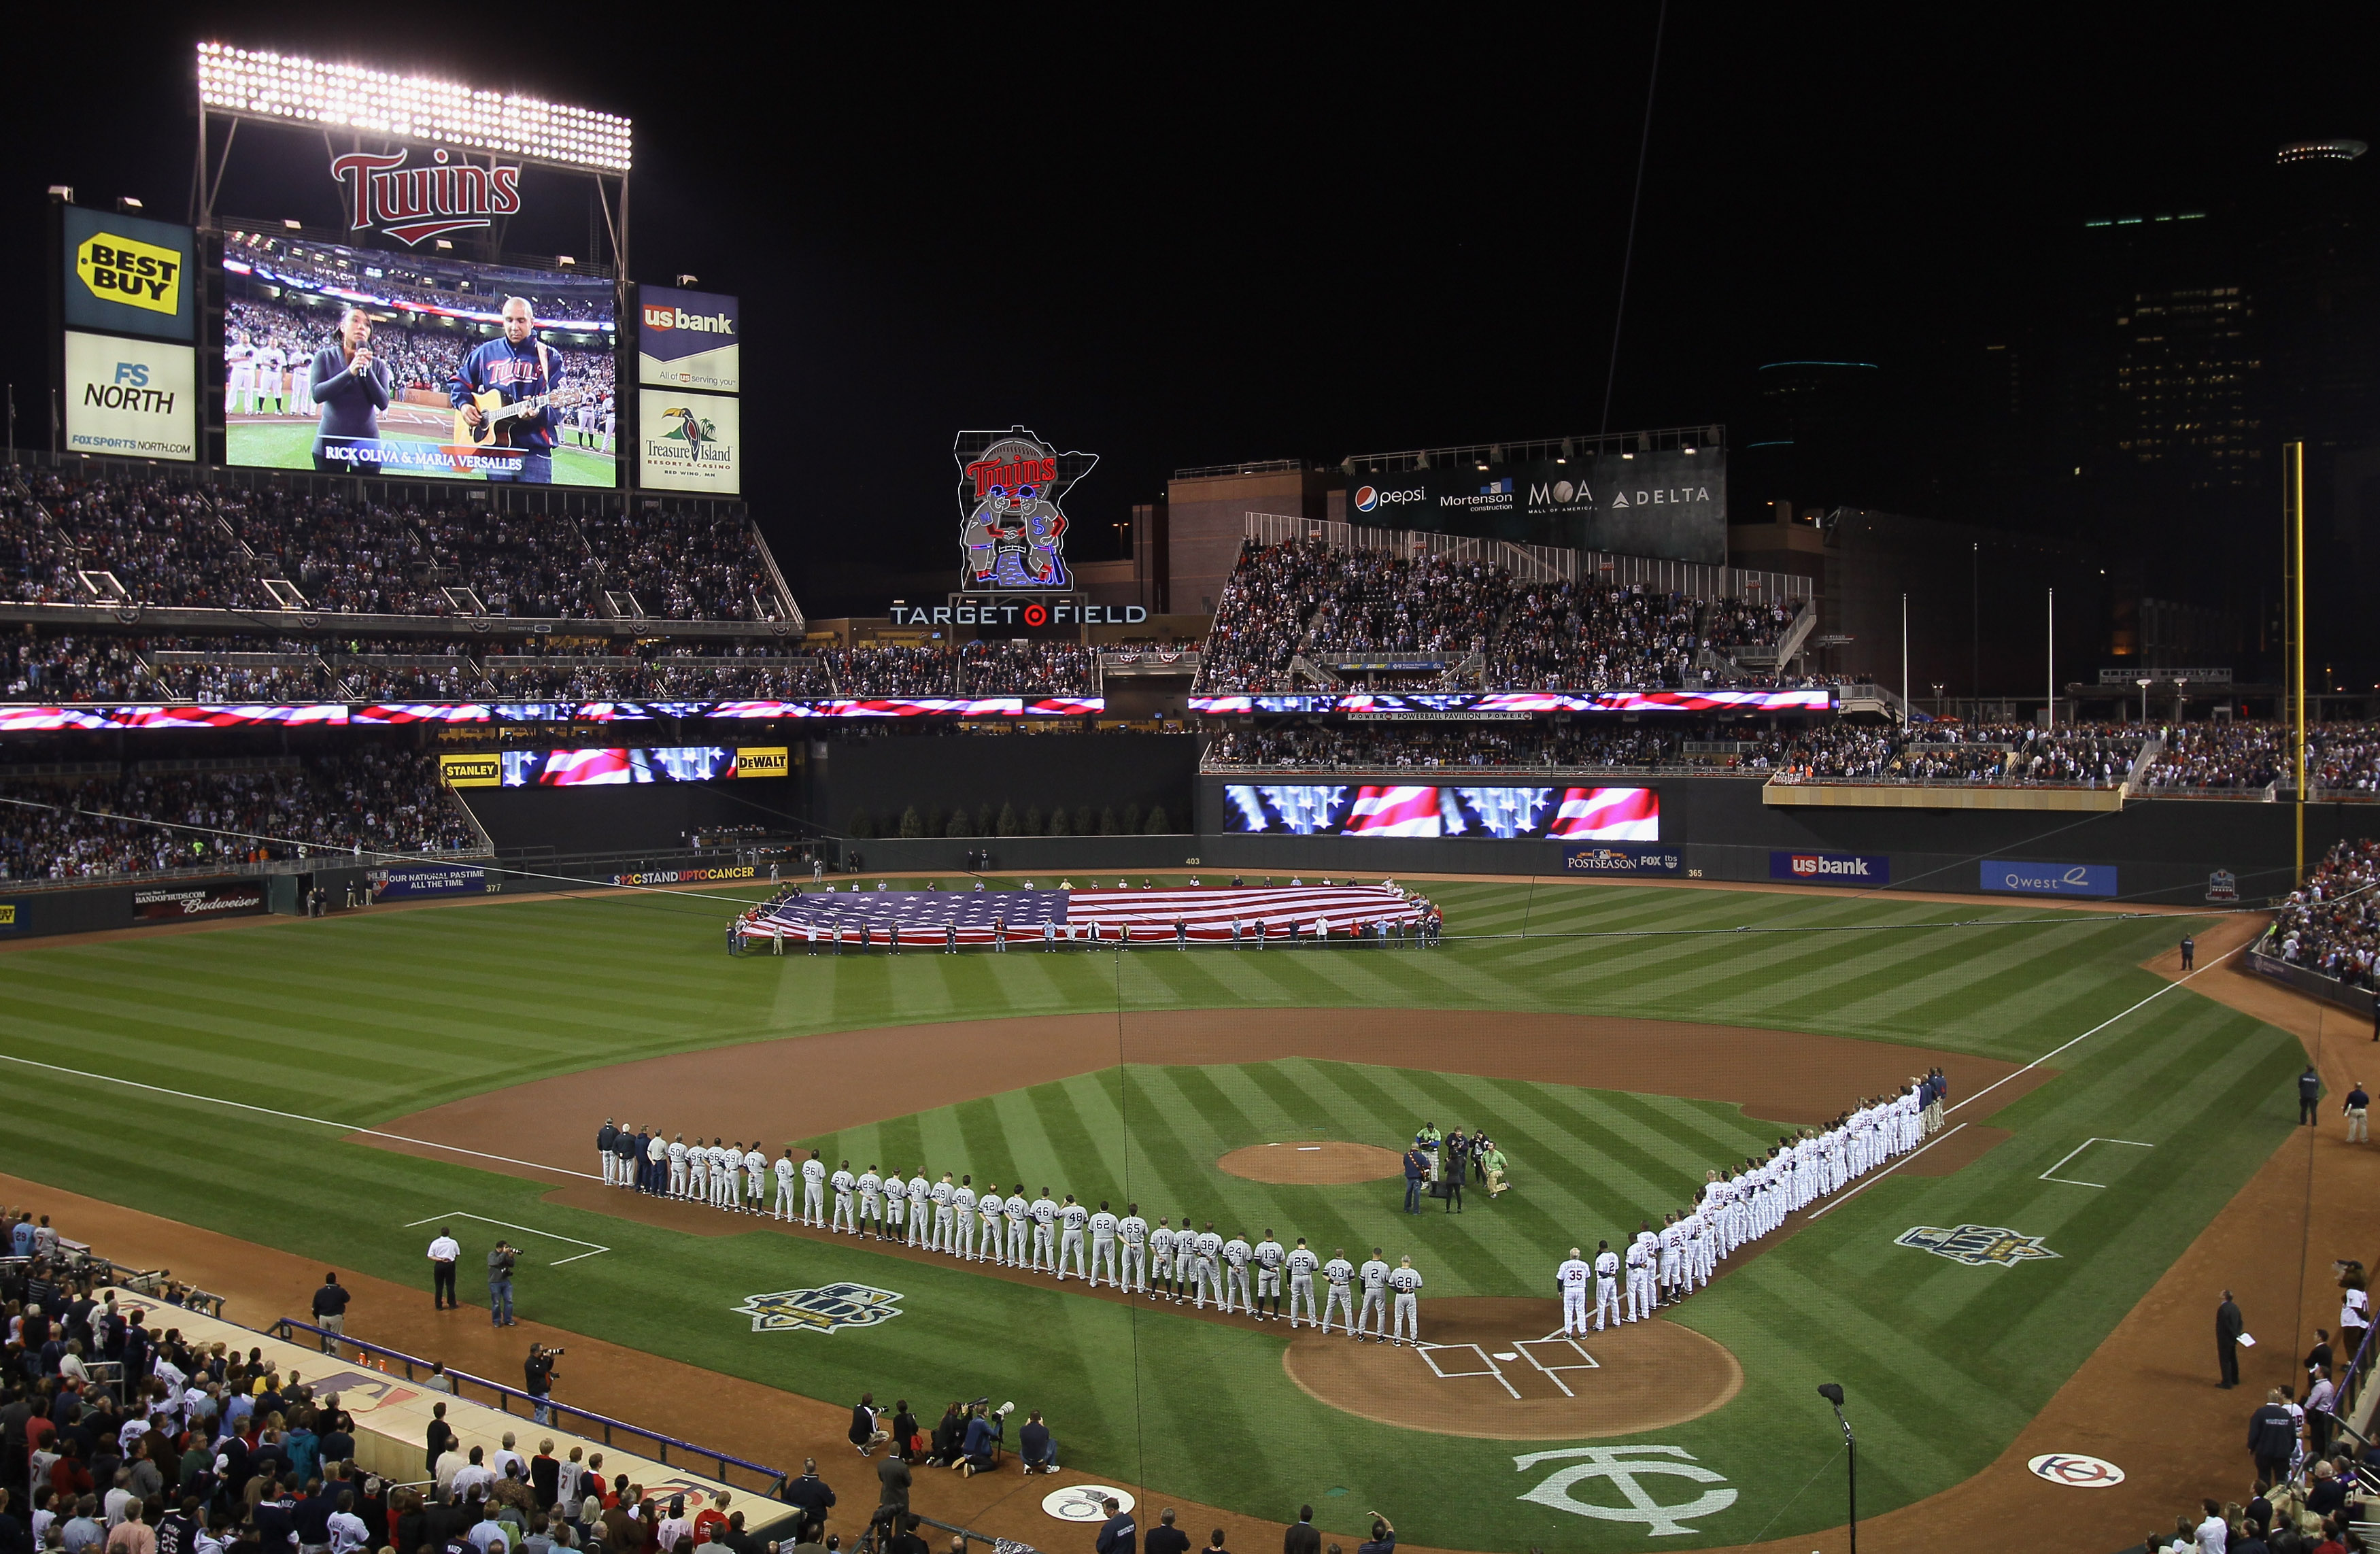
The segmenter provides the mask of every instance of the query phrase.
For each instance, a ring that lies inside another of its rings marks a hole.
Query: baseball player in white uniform
[[[772,1217],[787,1222],[793,1221],[795,1217],[795,1183],[798,1172],[788,1146],[774,1165],[773,1171],[777,1184]]]
[[[977,1260],[1002,1264],[1002,1218],[1004,1200],[995,1184],[989,1184],[979,1197],[978,1208],[981,1228]]]
[[[1006,1245],[1005,1265],[1013,1268],[1029,1268],[1026,1227],[1032,1207],[1024,1195],[1024,1183],[1018,1182],[1003,1202],[1002,1211],[1006,1225]]]
[[[859,1233],[855,1200],[856,1179],[850,1169],[850,1160],[844,1159],[829,1180],[834,1194],[831,1230],[856,1234]]]
[[[744,1141],[737,1141],[732,1148],[724,1147],[714,1137],[711,1152],[711,1198],[715,1207],[731,1211],[739,1208],[741,1170],[745,1149]]]
[[[1045,1186],[1030,1207],[1033,1228],[1030,1269],[1034,1271],[1060,1272],[1057,1262],[1054,1229],[1060,1208]]]
[[[1071,1265],[1079,1276],[1087,1277],[1087,1267],[1085,1256],[1084,1232],[1091,1212],[1069,1193],[1059,1213],[1062,1233],[1058,1259],[1058,1279],[1063,1281]]]
[[[1179,1281],[1176,1274],[1177,1237],[1165,1217],[1160,1217],[1148,1237],[1154,1277],[1158,1287],[1165,1289],[1170,1299],[1179,1303]],[[1148,1293],[1152,1302],[1159,1298],[1159,1288],[1152,1288]]]
[[[1127,1215],[1118,1223],[1118,1237],[1123,1245],[1122,1289],[1126,1293],[1148,1293],[1148,1224],[1138,1213],[1136,1203],[1127,1204]]]
[[[1386,1295],[1390,1268],[1382,1258],[1381,1249],[1376,1246],[1371,1257],[1358,1271],[1363,1290],[1363,1301],[1354,1335],[1360,1341],[1386,1341],[1389,1317]]]
[[[244,333],[238,333],[225,350],[225,360],[228,375],[226,408],[232,414],[249,413],[255,400],[256,369],[256,349],[248,341]]]
[[[764,1180],[768,1171],[769,1161],[755,1139],[742,1159],[746,1177],[745,1212],[755,1215],[762,1214],[764,1197]]]
[[[1281,1269],[1287,1253],[1268,1226],[1262,1240],[1252,1249],[1252,1258],[1256,1267],[1256,1295],[1259,1305],[1269,1297],[1270,1301],[1269,1314],[1260,1308],[1256,1311],[1258,1319],[1280,1320],[1281,1316]]]
[[[1352,1284],[1355,1272],[1354,1266],[1345,1258],[1343,1248],[1336,1248],[1332,1258],[1323,1265],[1322,1271],[1327,1286],[1326,1304],[1320,1329],[1327,1335],[1333,1314],[1340,1316],[1349,1335],[1354,1338],[1357,1330]]]
[[[955,1184],[950,1172],[945,1172],[929,1187],[929,1195],[933,1206],[933,1220],[929,1250],[940,1253],[954,1252],[955,1208]]]
[[[808,1159],[801,1164],[801,1172],[804,1183],[804,1221],[815,1228],[826,1228],[829,1223],[824,1196],[825,1184],[828,1170],[820,1157],[820,1152],[814,1148]]]
[[[1223,1254],[1225,1240],[1214,1229],[1211,1220],[1197,1236],[1196,1243],[1201,1276],[1201,1301],[1209,1289],[1218,1306],[1228,1313],[1229,1307]]]
[[[931,1223],[930,1184],[920,1168],[906,1182],[904,1188],[907,1202],[906,1245],[915,1248],[925,1246],[929,1239]]]
[[[1233,1308],[1232,1303],[1235,1297],[1241,1309],[1255,1315],[1255,1304],[1251,1296],[1249,1269],[1252,1247],[1243,1235],[1235,1235],[1223,1244],[1222,1251],[1226,1280],[1222,1310],[1228,1315]]]
[[[710,1159],[708,1147],[701,1145],[698,1139],[695,1144],[686,1147],[684,1157],[685,1168],[684,1196],[703,1201],[709,1201],[709,1170]],[[677,1147],[673,1144],[674,1175],[677,1158]]]
[[[1610,1250],[1607,1240],[1598,1242],[1598,1252],[1594,1261],[1596,1279],[1596,1330],[1603,1331],[1607,1324],[1607,1312],[1610,1326],[1617,1326],[1621,1318],[1619,1280],[1621,1269],[1621,1258]]]
[[[1641,1233],[1629,1245],[1623,1260],[1626,1273],[1626,1321],[1648,1320],[1656,1305],[1653,1274],[1654,1252],[1648,1234]]]
[[[1116,1234],[1120,1218],[1111,1213],[1107,1200],[1101,1200],[1098,1210],[1089,1216],[1088,1224],[1091,1252],[1088,1279],[1089,1284],[1095,1289],[1102,1265],[1106,1269],[1112,1288],[1123,1288],[1116,1261]]]
[[[861,1231],[863,1234],[871,1234],[878,1240],[883,1240],[884,1222],[880,1195],[882,1181],[875,1164],[871,1164],[857,1179]]]
[[[1389,1273],[1387,1282],[1394,1293],[1394,1334],[1391,1342],[1418,1346],[1417,1293],[1424,1280],[1408,1257],[1402,1257],[1398,1268]]]
[[[952,1196],[952,1206],[953,1216],[953,1237],[949,1248],[950,1254],[962,1260],[973,1260],[975,1254],[977,1193],[971,1186],[971,1174],[963,1174]]]
[[[1561,1336],[1584,1335],[1587,1329],[1587,1293],[1591,1269],[1582,1257],[1580,1248],[1572,1246],[1569,1257],[1557,1267],[1556,1279],[1563,1307]]]
[[[1306,1321],[1309,1326],[1320,1327],[1313,1286],[1313,1276],[1321,1260],[1307,1245],[1305,1238],[1300,1237],[1286,1255],[1285,1263],[1289,1284],[1289,1326],[1295,1329],[1302,1303]]]
[[[682,1133],[675,1135],[667,1147],[667,1156],[669,1162],[669,1195],[674,1197],[683,1197],[687,1190],[687,1151]]]

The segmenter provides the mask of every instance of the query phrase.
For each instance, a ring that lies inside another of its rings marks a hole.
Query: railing
[[[103,1281],[161,1302],[164,1286],[170,1281],[170,1269],[137,1269],[91,1252],[87,1245],[61,1240],[54,1258],[76,1278],[95,1282]],[[212,1317],[221,1317],[225,1297],[186,1286],[181,1306]],[[0,1257],[0,1269],[21,1271],[30,1268],[37,1258],[8,1256]]]
[[[726,1482],[731,1465],[764,1478],[763,1493],[772,1493],[790,1477],[785,1471],[626,1423],[592,1411],[535,1397],[524,1390],[449,1368],[444,1373],[455,1385],[458,1398],[464,1384],[484,1388],[493,1394],[498,1409],[508,1414],[515,1400],[532,1411],[540,1407],[601,1427],[606,1446],[614,1444],[613,1432],[619,1431],[656,1447],[657,1459],[666,1466],[670,1448],[715,1463],[719,1478]],[[415,1366],[431,1372],[433,1362],[286,1317],[277,1319],[267,1330],[270,1336],[288,1342],[295,1331],[403,1365],[407,1381],[417,1380]]]
[[[2271,928],[2251,946],[2248,958],[2253,970],[2317,999],[2364,1016],[2374,1014],[2375,994],[2372,989],[2355,987],[2339,978],[2286,960],[2267,949],[2275,941],[2277,929]]]
[[[1438,533],[1359,527],[1342,521],[1252,512],[1244,514],[1244,537],[1268,545],[1308,541],[1343,552],[1368,551],[1487,563],[1503,568],[1524,581],[1602,583],[1621,588],[1641,586],[1649,591],[1679,594],[1697,600],[1757,599],[1764,601],[1805,601],[1814,596],[1809,577],[1652,557],[1631,556]]]
[[[305,858],[247,862],[194,864],[173,868],[99,872],[57,879],[0,877],[0,893],[18,895],[55,891],[138,884],[195,884],[216,879],[265,877],[308,873],[334,868],[407,866],[449,862],[485,863],[494,855],[487,847],[418,853],[369,852],[359,856],[348,851],[318,847]]]

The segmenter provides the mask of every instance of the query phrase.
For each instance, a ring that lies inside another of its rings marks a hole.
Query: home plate
[[[1505,1362],[1518,1361],[1521,1357],[1517,1352],[1502,1352],[1493,1354],[1496,1360]]]

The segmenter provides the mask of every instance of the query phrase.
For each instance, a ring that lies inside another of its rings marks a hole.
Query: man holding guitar
[[[490,452],[505,447],[523,450],[514,469],[495,467],[504,461],[494,458],[484,471],[488,480],[551,484],[555,432],[547,402],[560,389],[561,355],[538,340],[531,305],[524,297],[507,297],[501,310],[503,336],[482,343],[464,358],[450,382],[450,399],[479,446]]]

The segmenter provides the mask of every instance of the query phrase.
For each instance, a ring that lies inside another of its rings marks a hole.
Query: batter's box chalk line
[[[1419,1344],[1415,1346],[1433,1373],[1440,1379],[1493,1378],[1514,1402],[1523,1399],[1498,1362],[1525,1361],[1550,1381],[1568,1398],[1577,1396],[1558,1372],[1601,1368],[1598,1362],[1572,1341],[1557,1335],[1549,1338],[1505,1341],[1510,1349],[1500,1347],[1495,1354],[1478,1343]],[[1481,1368],[1449,1370],[1437,1358],[1441,1354],[1451,1356],[1470,1355]],[[1569,1354],[1555,1350],[1555,1364],[1536,1355],[1535,1347],[1560,1344]]]
[[[2152,1144],[2107,1137],[2094,1136],[2086,1140],[2040,1175],[2040,1180],[2092,1188],[2105,1188],[2108,1184],[2054,1174],[2093,1145],[2102,1143],[2138,1148],[2155,1148]]]
[[[407,1223],[404,1228],[414,1228],[455,1220],[467,1220],[553,1241],[562,1242],[589,1249],[555,1259],[548,1266],[558,1266],[609,1252],[609,1246],[530,1227],[495,1220],[468,1211],[450,1211]]]

